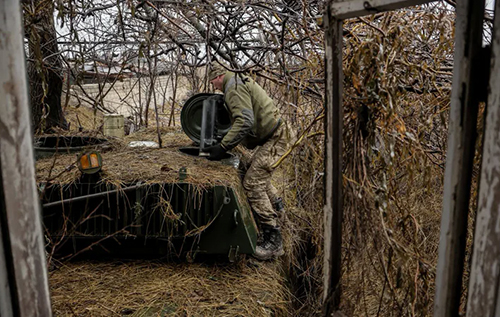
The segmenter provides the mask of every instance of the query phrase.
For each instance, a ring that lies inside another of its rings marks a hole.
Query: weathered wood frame
[[[400,9],[406,7],[418,5],[435,1],[437,0],[369,0],[367,1],[359,0],[353,1],[337,1],[330,4],[330,14],[338,20],[342,20],[382,12]]]
[[[51,316],[51,311],[46,264],[38,196],[35,181],[34,163],[29,103],[25,68],[22,24],[20,2],[15,0],[0,1],[0,138],[0,316]]]
[[[477,85],[481,83],[482,62],[481,58],[483,22],[485,4],[485,0],[469,0],[465,1],[457,1],[456,12],[455,51],[454,60],[453,81],[450,110],[446,165],[444,180],[444,188],[437,270],[434,306],[434,316],[458,316],[462,289],[462,280],[465,258],[466,238],[475,145],[477,136],[476,130],[478,110],[482,89]]]
[[[480,179],[473,254],[469,284],[469,293],[467,305],[467,316],[473,317],[478,316],[500,316],[500,302],[499,298],[500,290],[500,232],[499,228],[500,218],[500,194],[499,190],[500,178],[500,55],[500,17],[496,16],[500,13],[500,1],[496,0],[495,11],[494,29],[492,39],[492,53],[487,104],[483,143],[483,152]]]
[[[324,198],[324,245],[323,312],[324,316],[331,316],[338,308],[340,304],[341,254],[343,209],[342,180],[342,141],[343,119],[342,93],[343,87],[342,52],[343,45],[342,32],[342,20],[335,19],[332,13],[330,3],[325,14],[324,20],[325,26],[325,64],[326,70],[325,107],[325,159]]]
[[[435,307],[435,316],[454,316],[458,314],[465,248],[465,233],[467,222],[475,139],[475,127],[479,100],[477,82],[471,79],[480,71],[478,65],[482,34],[482,21],[484,6],[484,0],[458,1],[454,75],[450,119],[450,123],[443,204],[443,213]],[[325,201],[324,205],[325,225],[325,234],[323,312],[324,316],[330,316],[338,309],[340,302],[341,253],[343,208],[342,203],[342,124],[343,117],[342,102],[342,20],[344,19],[426,3],[430,1],[409,0],[405,1],[391,0],[349,1],[333,0],[328,4],[324,19],[325,23],[326,68],[325,117]]]
[[[0,315],[45,316],[51,315],[38,202],[34,180],[34,169],[24,60],[19,56],[24,56],[19,1],[7,0],[0,2],[0,79],[0,100],[7,101],[0,104],[0,156],[2,195],[0,210]],[[457,39],[455,67],[450,122],[450,138],[445,180],[445,190],[436,299],[435,316],[453,316],[458,307],[460,288],[451,286],[460,284],[462,272],[457,266],[463,265],[463,229],[466,224],[470,189],[471,145],[475,140],[471,131],[478,110],[472,82],[478,37],[477,21],[479,17],[477,10],[484,1],[457,2]],[[326,27],[326,77],[325,168],[325,289],[323,294],[325,315],[329,315],[338,308],[340,298],[342,195],[342,19],[429,2],[423,1],[371,0],[329,4],[325,17]],[[476,242],[479,247],[475,252],[471,282],[471,289],[479,294],[498,294],[498,266],[486,272],[493,278],[492,284],[485,285],[477,277],[484,263],[497,264],[499,257],[497,253],[487,256],[491,249],[491,243],[495,242],[494,252],[498,252],[499,237],[494,228],[499,216],[491,211],[498,211],[498,193],[495,186],[499,176],[498,116],[499,98],[498,91],[492,90],[490,96],[491,103],[488,110],[492,115],[487,123],[479,205],[481,210],[477,228],[487,230],[485,236],[476,236]],[[497,297],[485,296],[488,311],[498,313]],[[470,316],[474,316],[474,309],[481,309],[483,303],[469,298]],[[495,87],[500,84],[497,76],[492,76],[490,86]],[[494,40],[497,55],[500,40],[495,31]],[[499,24],[496,20],[494,29],[498,30]],[[498,69],[498,63],[494,63],[494,70]]]

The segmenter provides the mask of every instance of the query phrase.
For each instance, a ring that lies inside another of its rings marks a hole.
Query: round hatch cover
[[[231,127],[231,119],[230,114],[224,102],[224,98],[222,94],[204,93],[200,93],[191,97],[185,102],[181,111],[181,125],[183,130],[188,136],[192,140],[199,145],[200,140],[203,109],[203,101],[209,97],[216,96],[217,100],[217,111],[214,134],[218,140],[220,142],[227,133]]]

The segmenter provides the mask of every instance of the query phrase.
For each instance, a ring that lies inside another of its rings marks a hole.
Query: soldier
[[[218,65],[214,65],[209,72],[209,80],[215,88],[224,92],[224,98],[232,117],[232,126],[230,130],[224,137],[220,144],[210,147],[206,151],[210,153],[209,160],[220,160],[226,152],[232,149],[240,143],[250,149],[258,148],[251,159],[251,163],[243,179],[243,186],[250,204],[259,221],[260,227],[260,236],[257,243],[255,257],[260,260],[267,260],[283,255],[282,239],[277,212],[283,212],[283,206],[275,188],[271,183],[272,174],[274,170],[272,166],[285,152],[290,144],[291,136],[291,131],[288,125],[280,116],[279,111],[265,91],[251,78],[230,72]]]

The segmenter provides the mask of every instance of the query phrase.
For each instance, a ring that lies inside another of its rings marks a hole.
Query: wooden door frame
[[[5,0],[0,2],[0,64],[0,221],[0,316],[52,316],[51,310],[45,254],[38,194],[35,182],[35,172],[28,91],[27,86],[21,9],[19,0]]]
[[[456,44],[455,48],[454,69],[447,156],[443,204],[435,303],[435,316],[456,316],[460,300],[465,248],[465,233],[467,224],[469,196],[471,187],[472,168],[475,140],[475,128],[479,98],[472,78],[477,72],[478,55],[481,49],[482,27],[482,14],[478,14],[481,3],[484,12],[484,0],[457,1]],[[339,309],[341,289],[341,256],[343,207],[342,174],[342,135],[343,127],[342,82],[343,78],[342,63],[342,23],[343,19],[403,8],[409,6],[427,3],[431,1],[408,0],[404,1],[392,0],[348,1],[334,0],[328,3],[324,17],[325,35],[325,63],[326,71],[325,104],[325,144],[324,213],[324,235],[323,316],[330,316]]]

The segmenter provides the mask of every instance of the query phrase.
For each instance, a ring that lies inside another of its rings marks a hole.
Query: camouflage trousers
[[[250,165],[243,179],[243,187],[251,207],[258,219],[261,225],[265,225],[274,226],[278,225],[277,220],[278,216],[273,206],[274,203],[278,197],[278,192],[271,182],[273,170],[275,169],[271,166],[278,161],[285,152],[289,149],[292,137],[291,130],[288,124],[284,122],[277,128],[272,137],[267,142],[257,149],[253,156],[249,161]]]

